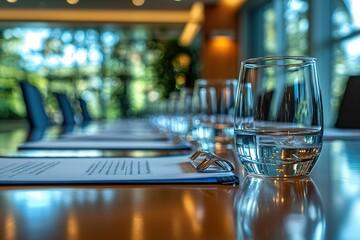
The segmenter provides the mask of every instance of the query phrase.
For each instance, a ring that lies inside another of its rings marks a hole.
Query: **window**
[[[249,20],[243,21],[250,25],[245,28],[249,32],[243,35],[250,36],[249,45],[250,50],[245,58],[252,57],[282,55],[308,55],[309,51],[309,5],[307,0],[276,0],[272,1],[267,1],[259,5],[252,6],[247,11]],[[254,44],[257,46],[250,46]]]
[[[307,0],[287,0],[285,8],[285,30],[287,46],[286,54],[295,56],[304,55],[309,55],[309,20],[308,21],[309,15],[309,6]]]
[[[337,116],[338,108],[344,92],[347,79],[351,75],[360,75],[360,1],[356,0],[328,0],[325,5],[323,1],[295,0],[259,0],[247,4],[243,12],[243,16],[242,20],[243,26],[243,44],[242,59],[270,55],[308,55],[318,58],[320,79],[322,88],[325,122],[325,126],[333,126]]]
[[[17,81],[26,79],[38,87],[44,96],[48,112],[55,121],[60,121],[57,103],[51,92],[65,92],[73,103],[80,96],[87,101],[91,112],[95,118],[113,118],[143,115],[148,105],[153,103],[161,97],[159,90],[155,83],[157,77],[155,68],[156,62],[163,53],[164,45],[170,40],[177,37],[178,33],[168,30],[168,34],[164,34],[167,30],[161,28],[161,34],[168,36],[163,39],[156,37],[157,32],[153,29],[139,28],[125,29],[66,28],[50,27],[9,27],[0,30],[0,118],[20,118],[25,116],[25,109]],[[191,61],[192,65],[198,61]]]
[[[336,0],[335,8],[332,16],[333,24],[332,38],[334,54],[333,70],[332,95],[331,104],[334,111],[334,117],[335,117],[343,95],[348,78],[351,75],[360,75],[360,1],[356,0]]]

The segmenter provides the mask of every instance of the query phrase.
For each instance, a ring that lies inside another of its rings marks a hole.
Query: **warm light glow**
[[[145,0],[132,0],[132,3],[136,6],[142,6],[145,2]]]
[[[193,40],[199,31],[201,27],[201,25],[197,23],[187,23],[180,37],[180,43],[182,46],[186,46],[190,45]]]
[[[203,20],[204,16],[204,4],[200,2],[195,2],[192,7],[190,11],[190,18],[189,20],[185,26],[183,31],[180,37],[180,44],[184,46],[189,46],[199,31],[201,27],[201,24]]]
[[[235,8],[237,8],[244,4],[247,1],[245,0],[222,0],[221,3],[228,6]]]
[[[13,215],[8,214],[10,215],[6,215],[5,220],[4,231],[4,235],[2,236],[6,238],[4,239],[13,240],[17,238],[16,232],[17,234],[16,227],[16,220]]]
[[[217,30],[216,32],[216,30],[211,32],[210,36],[212,40],[216,38],[225,39],[233,40],[235,38],[234,34],[235,35],[233,31],[231,30]]]
[[[180,62],[181,67],[188,68],[191,62],[191,59],[189,55],[185,54],[180,54],[178,58],[179,64]]]
[[[232,39],[226,36],[213,36],[211,40],[214,47],[223,48],[225,48],[231,45],[232,43]]]
[[[136,211],[133,216],[132,221],[132,225],[131,229],[132,237],[131,239],[138,239],[140,240],[144,239],[144,218],[142,214],[138,211]]]
[[[203,218],[203,212],[201,207],[200,206],[196,206],[196,202],[192,195],[190,193],[186,192],[187,193],[183,194],[182,201],[183,206],[187,215],[191,228],[192,226],[192,231],[196,233],[197,233],[199,237],[201,234],[202,229],[201,225]]]
[[[8,3],[13,3],[17,2],[17,0],[7,0]]]
[[[74,5],[78,3],[80,1],[78,0],[66,0],[67,2],[68,3],[72,5]]]
[[[184,74],[180,74],[175,77],[176,83],[176,85],[184,85],[186,81],[185,75]]]
[[[72,212],[71,211],[67,220],[67,239],[72,240],[80,239],[79,238],[79,230],[78,221],[75,214]]]
[[[52,21],[75,22],[84,22],[88,21],[95,22],[110,22],[133,23],[173,23],[182,24],[188,22],[189,18],[189,11],[165,11],[157,10],[151,11],[131,10],[133,11],[125,10],[88,10],[48,9],[45,11],[41,9],[5,9],[7,10],[0,9],[0,20],[15,21]]]
[[[203,21],[204,13],[204,4],[201,2],[195,2],[192,6],[190,10],[190,17],[189,22],[195,22],[199,23]]]

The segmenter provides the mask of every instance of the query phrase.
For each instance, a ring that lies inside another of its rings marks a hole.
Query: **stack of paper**
[[[238,183],[238,179],[232,172],[204,173],[200,173],[195,170],[186,156],[173,156],[171,157],[143,158],[41,158],[0,158],[0,184],[76,184],[99,183],[200,183],[211,183],[234,184]]]

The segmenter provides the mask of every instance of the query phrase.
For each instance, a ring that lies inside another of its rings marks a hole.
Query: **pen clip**
[[[229,161],[225,159],[219,157],[215,154],[209,151],[199,150],[198,150],[188,158],[191,160],[191,163],[198,172],[229,172],[234,170],[235,168],[233,164]],[[201,158],[199,157],[204,157],[200,162],[195,160]]]

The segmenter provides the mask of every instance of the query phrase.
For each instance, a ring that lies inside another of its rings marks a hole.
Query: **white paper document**
[[[186,143],[175,143],[171,141],[146,141],[148,140],[140,141],[112,140],[92,140],[70,139],[58,139],[56,140],[46,140],[31,142],[27,142],[19,146],[19,150],[52,150],[50,149],[59,150],[182,150],[191,149],[190,144]]]
[[[150,134],[146,132],[138,133],[139,132],[131,133],[120,133],[106,132],[102,132],[100,133],[78,133],[80,134],[72,133],[63,135],[59,138],[71,140],[81,140],[85,141],[94,140],[100,140],[104,141],[109,140],[116,140],[137,141],[142,141],[147,140],[160,141],[168,140],[169,138],[163,134],[159,133],[152,133]]]
[[[108,183],[207,183],[228,183],[237,179],[232,172],[206,173],[198,173],[191,164],[186,156],[172,156],[170,157],[144,158],[4,158],[0,158],[0,184],[53,184]]]

